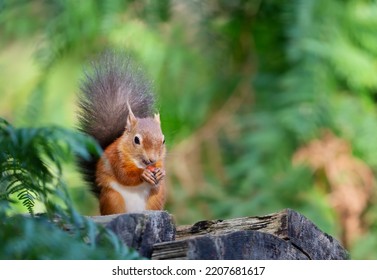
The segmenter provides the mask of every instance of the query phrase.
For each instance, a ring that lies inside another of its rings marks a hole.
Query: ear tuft
[[[137,121],[137,120],[135,116],[132,111],[131,107],[127,99],[127,103],[128,115],[126,125],[126,131],[131,131],[134,126],[136,125]]]
[[[160,115],[161,114],[157,113],[155,114],[154,115],[154,120],[159,123],[160,123]]]

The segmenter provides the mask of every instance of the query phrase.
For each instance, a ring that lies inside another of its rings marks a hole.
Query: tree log
[[[152,259],[270,259],[314,259],[318,260],[322,259],[348,259],[348,252],[343,248],[337,240],[319,230],[312,222],[300,214],[290,209],[286,209],[282,211],[274,214],[258,217],[250,217],[222,220],[201,221],[191,226],[181,226],[177,228],[175,241],[160,243],[153,246]]]
[[[172,216],[164,211],[146,211],[142,213],[136,213],[117,215],[92,217],[96,223],[100,223],[109,228],[128,246],[136,249],[144,257],[155,259],[231,259],[272,260],[313,259],[317,260],[340,259],[348,259],[348,254],[338,241],[320,230],[309,220],[302,215],[290,209],[286,209],[279,212],[265,216],[237,218],[233,219],[201,221],[189,226],[175,226]]]

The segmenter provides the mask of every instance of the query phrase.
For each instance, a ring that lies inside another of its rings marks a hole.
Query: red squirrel
[[[101,157],[88,160],[81,159],[79,163],[85,179],[92,185],[92,189],[98,196],[101,215],[105,215],[163,209],[166,198],[164,161],[166,153],[165,140],[161,128],[160,115],[154,112],[155,101],[148,82],[144,79],[142,75],[133,65],[129,57],[124,54],[109,51],[101,55],[99,59],[92,64],[91,70],[87,71],[84,79],[81,84],[81,94],[79,98],[79,129],[97,140],[104,151]]]

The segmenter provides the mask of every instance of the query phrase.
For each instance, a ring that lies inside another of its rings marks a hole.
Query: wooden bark
[[[158,243],[175,240],[175,225],[171,215],[164,211],[146,211],[142,213],[136,213],[90,217],[97,223],[99,223],[105,226],[114,232],[124,244],[135,249],[143,256],[147,258],[151,258],[153,245]]]
[[[286,209],[277,213],[259,217],[253,217],[239,218],[227,220],[220,220],[202,221],[190,226],[178,226],[176,232],[175,241],[166,242],[155,244],[153,247],[152,259],[318,259],[348,259],[348,252],[341,246],[337,240],[319,230],[312,222],[300,214],[290,209]]]

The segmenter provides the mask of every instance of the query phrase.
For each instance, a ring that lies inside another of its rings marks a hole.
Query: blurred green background
[[[168,147],[167,166],[169,193],[167,208],[174,216],[178,225],[208,219],[263,215],[289,207],[304,214],[323,230],[339,239],[350,252],[353,259],[377,259],[377,220],[375,175],[377,171],[377,2],[364,0],[243,0],[186,1],[178,0],[44,1],[0,0],[0,116],[17,126],[32,127],[54,125],[76,129],[76,98],[85,65],[99,52],[108,48],[126,49],[153,82]],[[66,165],[64,175],[77,209],[84,215],[98,215],[97,201],[84,185],[74,165]],[[18,211],[26,211],[21,205]]]

